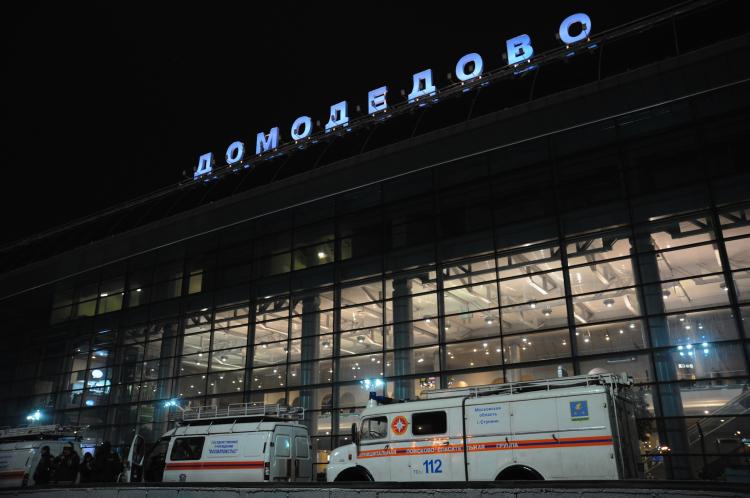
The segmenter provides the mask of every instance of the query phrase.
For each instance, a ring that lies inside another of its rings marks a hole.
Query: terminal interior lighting
[[[41,420],[42,416],[40,410],[35,410],[34,412],[26,417],[26,420],[29,421],[33,422]]]

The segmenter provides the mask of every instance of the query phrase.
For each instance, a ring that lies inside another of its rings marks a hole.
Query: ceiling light
[[[603,302],[606,307],[611,308],[614,304],[615,303],[614,299],[610,298],[606,299]]]
[[[543,315],[549,317],[552,313],[552,312],[551,308],[544,308],[543,311]]]

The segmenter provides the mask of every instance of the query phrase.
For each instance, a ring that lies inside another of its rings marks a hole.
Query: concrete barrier
[[[427,489],[380,488],[376,487],[352,487],[298,487],[260,486],[256,487],[178,486],[143,487],[139,486],[102,487],[35,488],[0,490],[0,497],[43,498],[52,496],[58,498],[279,498],[483,498],[550,498],[554,497],[571,498],[592,498],[605,496],[609,498],[675,498],[679,497],[700,498],[734,498],[747,497],[748,493],[733,485],[725,490],[713,486],[709,489],[698,489],[694,486],[685,486],[690,489],[670,488],[591,487],[583,488],[559,487],[505,487],[473,488],[459,487]]]

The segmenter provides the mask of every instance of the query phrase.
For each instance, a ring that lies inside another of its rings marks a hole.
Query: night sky
[[[292,121],[303,113],[323,121],[331,104],[347,99],[351,108],[366,104],[367,91],[387,83],[392,101],[400,99],[399,90],[411,90],[411,74],[431,67],[439,89],[459,58],[469,52],[481,53],[487,70],[501,66],[505,40],[522,33],[529,33],[537,53],[558,45],[555,34],[562,19],[578,11],[592,16],[593,34],[680,2],[675,1],[615,2],[583,1],[529,2],[458,2],[451,9],[432,2],[326,3],[258,2],[150,5],[132,3],[28,2],[22,9],[1,16],[4,91],[2,101],[3,139],[3,228],[0,243],[12,241],[174,183],[193,171],[199,155],[210,150],[221,159],[227,145],[238,138],[254,149],[255,133],[278,125],[285,141]]]

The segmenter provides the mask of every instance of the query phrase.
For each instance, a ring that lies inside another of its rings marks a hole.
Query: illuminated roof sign
[[[307,143],[316,143],[319,139],[337,132],[350,132],[352,128],[372,119],[382,120],[388,118],[391,110],[387,101],[388,87],[382,86],[368,92],[367,99],[368,119],[350,120],[347,101],[342,101],[331,106],[328,119],[323,130],[313,135],[313,124],[311,116],[300,116],[293,123],[289,131],[291,141],[280,145],[281,135],[279,127],[273,127],[268,133],[261,131],[256,134],[254,158],[250,158],[243,141],[234,141],[228,147],[225,154],[226,167],[232,168],[238,171],[252,167],[259,160],[264,160],[298,149],[304,148]],[[517,68],[516,74],[537,68],[532,62],[534,51],[529,34],[521,34],[506,41],[506,51],[503,56],[509,67]],[[560,25],[556,37],[568,48],[574,44],[588,42],[591,31],[591,18],[585,13],[576,13],[564,19]],[[422,106],[438,101],[438,91],[433,80],[432,70],[429,68],[412,75],[412,89],[407,98],[407,106]],[[476,53],[469,53],[460,58],[456,65],[455,74],[461,85],[477,83],[482,79],[484,65],[482,57]],[[198,165],[194,174],[194,179],[209,178],[214,171],[215,161],[213,152],[207,152],[199,157]]]

